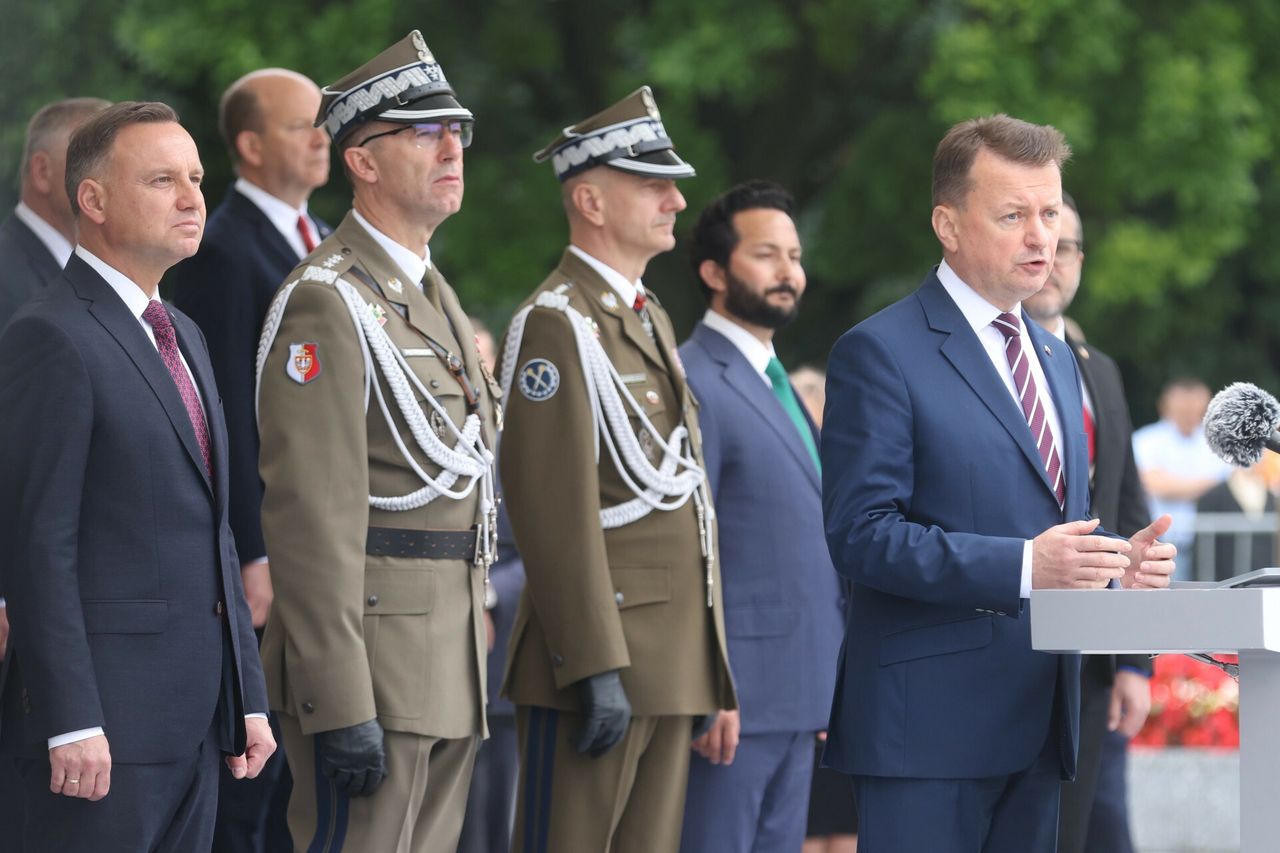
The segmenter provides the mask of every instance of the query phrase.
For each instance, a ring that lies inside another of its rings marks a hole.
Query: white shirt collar
[[[307,204],[305,200],[300,208],[295,208],[243,177],[238,177],[233,188],[257,206],[301,258],[306,255],[305,247],[298,230],[298,218],[307,214]]]
[[[1066,330],[1064,317],[1060,316],[1057,320],[1056,327],[1047,330],[1060,340],[1066,343],[1065,332]]]
[[[100,275],[119,296],[136,319],[148,326],[142,319],[142,315],[151,300],[139,285],[79,244],[75,249],[75,253]]]
[[[14,213],[17,218],[29,227],[59,265],[64,269],[73,251],[73,247],[59,231],[43,219],[21,200],[15,208]]]
[[[1004,311],[993,305],[959,277],[943,259],[938,268],[937,275],[940,282],[962,313],[967,321],[976,332],[990,325]],[[1014,306],[1009,313],[1021,318],[1020,303]]]
[[[420,290],[422,279],[427,270],[431,268],[431,255],[429,246],[423,246],[423,255],[419,256],[375,227],[353,207],[352,213],[357,222],[366,229],[379,245]]]
[[[709,308],[703,315],[702,321],[707,327],[725,336],[741,353],[750,365],[771,389],[772,383],[766,372],[767,365],[775,356],[775,351],[771,343],[766,345],[755,336],[731,319]]]
[[[637,294],[643,294],[645,291],[640,279],[630,283],[618,272],[573,244],[569,244],[569,250],[579,257],[601,276],[617,293],[623,304],[629,307],[634,306]]]

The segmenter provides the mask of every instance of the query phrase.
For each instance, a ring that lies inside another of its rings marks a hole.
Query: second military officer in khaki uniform
[[[509,402],[500,462],[507,507],[527,574],[527,587],[515,619],[505,690],[516,704],[522,759],[515,850],[581,853],[678,850],[691,739],[716,709],[737,707],[725,650],[712,506],[703,476],[696,410],[678,358],[671,320],[639,280],[650,258],[673,248],[675,216],[686,204],[673,179],[694,175],[673,149],[647,86],[612,107],[572,127],[536,157],[554,164],[570,224],[570,244],[557,267],[515,316],[505,342],[502,375]]]
[[[354,191],[354,210],[289,277],[266,317],[258,365],[264,534],[275,584],[274,607],[262,645],[272,709],[278,710],[294,781],[288,821],[298,851],[454,851],[476,748],[485,731],[483,606],[495,511],[492,470],[496,391],[481,368],[470,324],[454,292],[432,264],[427,243],[438,225],[461,207],[464,151],[471,139],[472,114],[461,106],[418,31],[326,89],[319,119],[335,140]]]

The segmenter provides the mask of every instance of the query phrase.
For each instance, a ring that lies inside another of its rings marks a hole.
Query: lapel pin
[[[388,287],[398,294],[403,293],[403,286],[399,279],[395,277],[391,277],[387,282]]]
[[[611,291],[602,295],[601,301],[605,308],[611,311],[618,309],[618,300],[615,294]]]
[[[1051,357],[1053,353],[1049,345],[1047,343],[1042,347],[1046,355]]]

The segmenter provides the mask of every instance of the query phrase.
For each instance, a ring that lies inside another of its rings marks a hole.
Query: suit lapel
[[[372,236],[349,213],[337,229],[339,239],[355,251],[357,265],[375,280],[384,299],[395,306],[411,327],[440,344],[451,352],[457,353],[459,346],[445,316],[432,305],[413,280],[392,260]],[[436,276],[435,269],[428,269],[427,276]]]
[[[815,488],[820,491],[821,487],[817,469],[795,426],[782,407],[773,391],[766,385],[734,344],[722,335],[699,322],[693,331],[693,338],[722,366],[725,382],[750,405],[780,438]]]
[[[125,351],[156,396],[206,486],[212,491],[205,465],[188,413],[173,379],[155,347],[148,339],[139,322],[109,285],[90,267],[74,254],[66,268],[66,276],[81,297],[91,302],[87,309]],[[202,390],[207,402],[214,387],[210,379]]]
[[[228,458],[223,436],[215,426],[214,412],[218,410],[220,399],[211,364],[203,352],[195,343],[199,334],[194,324],[186,317],[171,310],[176,332],[177,342],[197,385],[204,409],[211,450],[211,461],[217,483],[217,494],[225,494],[227,485],[222,478],[228,467],[219,464],[219,460]],[[203,458],[199,454],[198,442],[194,442],[194,432],[193,439],[200,470],[204,472]]]
[[[233,186],[224,202],[229,209],[229,213],[252,227],[261,235],[262,245],[268,246],[268,251],[276,257],[281,267],[291,269],[297,265],[300,259],[284,237],[262,210]]]
[[[1040,477],[1046,488],[1051,489],[1039,452],[1034,443],[1025,417],[997,372],[976,334],[935,275],[931,274],[917,293],[931,328],[948,336],[941,344],[940,351],[1004,428]]]
[[[655,339],[650,338],[638,316],[631,306],[623,305],[616,292],[592,267],[567,248],[561,259],[560,270],[567,278],[577,283],[586,298],[602,309],[600,313],[608,318],[607,322],[614,324],[618,333],[630,340],[648,360],[665,373],[675,374],[661,352]],[[659,324],[654,322],[655,334]]]
[[[61,274],[62,270],[57,261],[36,234],[14,214],[10,214],[0,227],[4,228],[21,248],[35,272],[41,279],[40,284],[46,286]]]

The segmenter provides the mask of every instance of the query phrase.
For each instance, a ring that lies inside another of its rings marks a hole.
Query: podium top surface
[[[1033,648],[1044,652],[1125,653],[1280,651],[1280,587],[1274,585],[1242,588],[1186,587],[1164,590],[1033,590],[1030,605]]]

